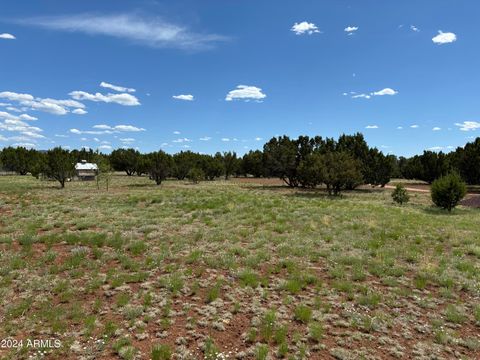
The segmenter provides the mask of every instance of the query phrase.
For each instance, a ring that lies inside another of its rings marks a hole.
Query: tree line
[[[274,177],[282,179],[289,187],[314,187],[323,184],[331,194],[337,194],[346,189],[352,189],[362,184],[370,184],[374,186],[383,186],[389,182],[392,177],[423,180],[429,183],[451,172],[457,173],[469,184],[480,184],[480,138],[462,148],[448,154],[426,151],[422,154],[409,158],[386,155],[376,148],[369,147],[361,133],[350,135],[342,135],[337,139],[331,138],[300,136],[296,139],[286,136],[274,137],[265,144],[262,150],[251,151],[240,157],[234,152],[226,152],[209,155],[185,151],[171,155],[161,150],[144,154],[134,149],[116,149],[109,155],[86,149],[69,151],[61,148],[56,148],[46,151],[40,151],[19,147],[15,148],[7,147],[0,152],[0,168],[23,175],[30,174],[36,177],[43,177],[57,180],[63,187],[68,179],[74,176],[74,164],[82,160],[97,163],[101,174],[113,171],[123,171],[129,176],[147,176],[157,184],[161,184],[166,178],[187,179],[196,182],[203,180],[212,180],[222,177],[226,179],[232,176]]]

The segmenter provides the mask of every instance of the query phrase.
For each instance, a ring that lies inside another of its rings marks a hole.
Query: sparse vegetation
[[[363,346],[365,358],[375,358],[389,352],[410,358],[425,345],[437,357],[449,358],[447,347],[473,359],[478,351],[477,330],[480,320],[480,310],[477,304],[479,246],[476,228],[480,226],[477,210],[465,208],[455,217],[439,215],[431,207],[428,193],[418,193],[400,208],[391,203],[390,190],[364,188],[360,191],[342,190],[342,199],[325,196],[324,188],[313,190],[292,190],[237,180],[204,182],[194,187],[184,181],[163,180],[161,190],[146,177],[113,174],[109,192],[98,191],[95,183],[72,182],[59,192],[51,182],[40,182],[32,177],[0,177],[0,296],[1,336],[32,336],[41,330],[61,339],[65,346],[51,351],[56,357],[78,356],[169,359],[180,353],[186,358],[230,359],[242,352],[253,358],[307,358],[351,355]],[[1,357],[20,358],[14,351],[1,349]],[[396,348],[397,339],[402,339],[409,347]]]

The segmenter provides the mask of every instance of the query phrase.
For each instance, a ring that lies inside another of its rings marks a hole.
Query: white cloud
[[[140,128],[130,125],[117,125],[113,127],[114,132],[115,131],[128,132],[138,132],[145,131],[145,129],[144,128]]]
[[[171,142],[176,143],[190,142],[193,141],[187,138],[181,138],[174,140]]]
[[[439,131],[442,129],[439,127],[436,127],[432,128],[432,131]]]
[[[54,104],[66,107],[78,108],[83,109],[85,108],[85,105],[77,101],[69,99],[67,100],[59,100],[47,98],[43,99],[39,99],[40,101]]]
[[[398,91],[394,90],[390,88],[385,88],[385,89],[378,91],[372,93],[372,95],[377,96],[383,96],[387,95],[392,96],[398,94]]]
[[[82,115],[87,114],[87,111],[83,109],[79,109],[81,108],[77,109],[76,109],[72,111],[73,114]]]
[[[228,40],[226,37],[213,34],[191,32],[187,27],[170,23],[158,17],[141,17],[137,15],[129,14],[107,15],[80,14],[78,15],[36,18],[25,19],[19,22],[26,25],[37,26],[58,30],[84,33],[90,35],[98,35],[109,36],[128,40],[137,44],[160,48],[167,47],[186,49],[202,49],[211,48],[216,42]]]
[[[108,83],[102,81],[100,84],[100,87],[106,88],[119,92],[125,92],[132,93],[136,91],[135,89],[121,86],[115,85]]]
[[[377,129],[380,128],[376,125],[368,125],[367,124],[366,129]]]
[[[74,128],[68,130],[72,133],[77,134],[89,134],[94,135],[111,134],[125,132],[138,132],[145,131],[145,129],[137,127],[130,125],[120,125],[112,126],[101,124],[97,125],[94,125],[93,128],[98,130],[81,130]]]
[[[465,121],[462,123],[455,123],[456,126],[460,128],[461,131],[476,131],[474,130],[480,129],[480,122],[472,121]]]
[[[15,107],[9,106],[5,108],[9,111],[18,112],[22,112],[22,110]]]
[[[24,101],[30,101],[34,100],[34,97],[32,95],[28,94],[23,94],[7,91],[3,91],[5,92],[0,92],[0,98],[9,99],[7,100],[19,102]]]
[[[296,23],[292,26],[291,31],[295,33],[297,35],[301,35],[306,34],[311,35],[315,33],[320,33],[320,31],[317,26],[313,23],[309,23],[305,21],[304,21],[300,23]]]
[[[365,94],[355,94],[357,95],[353,95],[352,98],[354,99],[361,98],[370,99],[371,97],[371,95]]]
[[[105,95],[97,92],[98,93],[92,94],[87,92],[81,91],[74,91],[69,94],[73,99],[80,100],[87,100],[96,102],[115,103],[126,106],[136,106],[141,104],[136,97],[130,94],[125,93],[115,94],[109,94],[111,93]]]
[[[206,137],[202,137],[198,140],[204,141],[208,141],[212,139],[211,137],[205,136]]]
[[[23,120],[34,121],[38,120],[38,118],[31,116],[27,114],[23,114],[18,117]]]
[[[256,136],[255,141],[260,141],[263,139],[261,137],[257,137]]]
[[[262,89],[255,86],[238,85],[236,89],[230,91],[227,95],[225,99],[226,101],[239,100],[249,101],[251,100],[260,101],[268,96],[262,92]]]
[[[395,90],[390,88],[385,88],[383,89],[378,91],[367,93],[363,93],[357,94],[356,92],[344,93],[342,94],[347,97],[350,93],[352,99],[364,98],[365,99],[370,99],[374,96],[383,96],[387,95],[389,96],[393,96],[398,94],[398,91]]]
[[[39,133],[43,131],[41,128],[32,126],[23,120],[30,121],[37,118],[35,118],[25,114],[18,116],[5,112],[0,112],[0,120],[4,119],[0,123],[0,131],[15,132],[20,134],[8,138],[3,136],[4,141],[6,139],[12,141],[35,142],[35,139],[45,138],[45,136]]]
[[[431,147],[426,150],[437,152],[438,151],[440,151],[444,148],[440,146],[433,146],[435,147]]]
[[[32,143],[29,143],[24,142],[20,143],[16,143],[12,144],[13,147],[17,147],[32,148],[36,147],[36,144]]]
[[[420,29],[414,25],[412,25],[411,24],[410,29],[415,32],[420,32]]]
[[[360,27],[353,26],[349,26],[344,29],[345,33],[346,32],[350,35],[356,32],[359,28]]]
[[[107,129],[105,130],[113,129],[108,125],[101,124],[97,125],[94,125],[93,128],[100,129]]]
[[[3,33],[1,34],[0,35],[0,39],[2,39],[13,40],[17,38],[13,35],[8,33]]]
[[[98,148],[98,149],[103,150],[111,150],[112,148],[112,146],[108,145],[100,145]]]
[[[44,138],[46,137],[42,135],[37,132],[33,131],[24,131],[20,133],[29,138]]]
[[[404,128],[402,126],[398,126],[397,128],[398,130],[402,130]]]
[[[412,125],[409,127],[415,129],[420,127],[418,126],[420,125],[415,124],[413,125]]]
[[[173,134],[178,135],[180,134],[180,131],[174,131]]]
[[[194,96],[190,94],[182,94],[180,95],[175,95],[171,97],[174,99],[188,101],[192,101],[194,100]]]
[[[443,44],[452,43],[456,41],[458,39],[457,38],[456,34],[449,32],[445,33],[440,30],[439,33],[439,34],[432,38],[432,41],[436,44],[442,45]]]
[[[228,142],[231,140],[228,138],[221,138],[221,141],[224,142]]]
[[[133,138],[120,138],[119,140],[123,143],[131,143],[135,142],[135,139]]]
[[[36,110],[51,113],[57,115],[63,115],[67,114],[70,110],[70,108],[78,108],[80,109],[85,108],[85,105],[77,101],[69,99],[67,100],[60,100],[48,98],[36,98],[29,94],[16,93],[14,92],[7,91],[3,92],[0,92],[0,98],[7,99],[11,101],[17,102],[24,107],[26,108],[21,111],[28,109]]]

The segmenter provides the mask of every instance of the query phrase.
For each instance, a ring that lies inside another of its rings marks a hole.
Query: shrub
[[[400,184],[397,184],[395,189],[392,193],[392,198],[395,203],[402,205],[405,203],[408,203],[409,199],[409,196],[404,186]]]
[[[192,182],[195,184],[196,184],[205,179],[205,174],[203,170],[195,167],[195,168],[190,169],[187,175],[187,178]]]
[[[457,173],[452,173],[442,177],[434,181],[431,188],[431,192],[432,200],[436,206],[440,207],[449,211],[456,207],[460,201],[466,194],[466,185]]]
[[[155,345],[152,349],[151,354],[151,359],[154,360],[167,360],[171,359],[172,355],[172,353],[171,349],[168,345],[160,344],[159,345]]]
[[[294,318],[298,321],[305,324],[308,324],[311,319],[312,315],[312,311],[308,306],[304,305],[300,305],[296,307],[294,314]]]

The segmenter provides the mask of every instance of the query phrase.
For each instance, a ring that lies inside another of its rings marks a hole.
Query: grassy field
[[[330,198],[321,191],[292,190],[282,187],[223,181],[195,185],[171,180],[158,187],[146,178],[115,176],[110,191],[97,190],[94,183],[70,183],[61,191],[55,183],[38,181],[31,177],[5,176],[0,179],[0,339],[13,338],[24,342],[23,348],[0,348],[1,359],[51,358],[56,359],[360,359],[480,359],[480,210],[460,207],[451,214],[432,208],[428,194],[412,193],[410,203],[402,207],[392,204],[389,190],[368,190],[345,193],[341,198]],[[25,346],[27,339],[56,339],[61,341],[61,347],[41,349]]]

